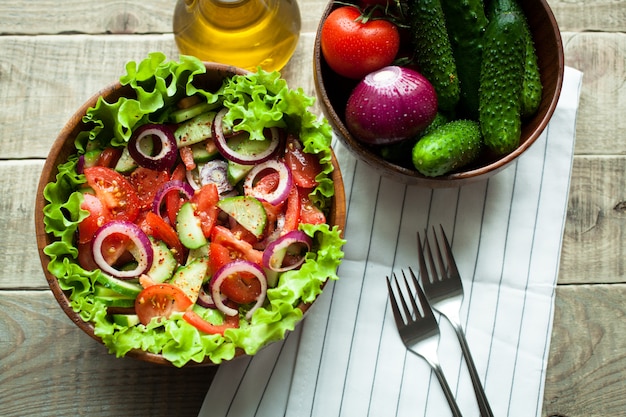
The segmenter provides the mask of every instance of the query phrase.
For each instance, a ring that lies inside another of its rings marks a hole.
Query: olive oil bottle
[[[227,64],[253,71],[260,67],[267,71],[279,70],[284,67],[293,54],[298,42],[301,25],[300,12],[296,0],[178,0],[174,12],[173,29],[177,46],[181,54],[195,56],[202,60]]]

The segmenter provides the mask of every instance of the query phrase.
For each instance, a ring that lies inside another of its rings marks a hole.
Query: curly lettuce
[[[297,307],[300,302],[311,303],[320,294],[325,281],[338,279],[336,271],[343,257],[341,230],[327,225],[302,225],[303,230],[314,240],[313,249],[300,269],[284,273],[276,287],[268,290],[266,306],[255,311],[249,323],[242,320],[240,328],[227,330],[223,336],[203,334],[177,314],[161,322],[154,321],[147,325],[124,326],[113,322],[105,305],[94,297],[94,287],[102,271],[86,271],[79,265],[75,236],[78,225],[88,214],[79,208],[84,198],[78,190],[85,181],[85,177],[77,172],[78,155],[85,153],[88,149],[109,146],[125,146],[134,128],[149,122],[165,122],[175,108],[173,104],[184,97],[198,95],[211,103],[220,102],[229,109],[227,122],[239,130],[247,130],[252,137],[261,135],[264,127],[272,126],[285,127],[300,135],[306,152],[320,154],[324,169],[318,177],[319,184],[311,196],[323,209],[335,192],[330,175],[333,169],[330,150],[331,130],[327,122],[308,111],[314,100],[300,90],[291,90],[277,72],[260,71],[244,76],[235,76],[225,81],[217,92],[206,91],[194,84],[194,77],[207,71],[197,58],[182,56],[179,62],[167,61],[162,53],[153,53],[139,63],[131,62],[126,65],[126,74],[120,78],[120,84],[131,87],[136,97],[123,97],[111,104],[100,98],[82,119],[86,129],[75,138],[76,154],[59,166],[56,179],[44,188],[44,197],[48,203],[44,209],[45,230],[57,239],[43,250],[50,259],[48,269],[57,278],[62,289],[67,292],[72,307],[83,320],[93,323],[95,335],[101,338],[110,353],[120,357],[135,349],[159,354],[179,368],[191,361],[202,362],[208,357],[214,363],[232,359],[239,348],[251,356],[269,342],[282,339],[302,318],[302,311]],[[213,310],[194,305],[194,310],[209,322],[218,323],[222,318]]]

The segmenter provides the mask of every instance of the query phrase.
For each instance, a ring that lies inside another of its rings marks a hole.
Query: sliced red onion
[[[191,185],[183,181],[177,180],[171,180],[161,185],[161,186],[157,191],[154,198],[152,206],[152,211],[156,214],[161,215],[161,207],[163,200],[168,193],[175,190],[185,195],[187,199],[191,199],[194,194],[194,190]]]
[[[216,114],[212,127],[212,135],[216,146],[222,155],[227,159],[239,164],[246,165],[252,165],[263,162],[271,158],[279,147],[280,141],[280,133],[278,129],[274,127],[270,128],[271,137],[269,146],[262,152],[248,155],[236,151],[230,148],[227,143],[223,128],[223,119],[228,110],[227,108],[224,108]]]
[[[312,245],[311,238],[302,231],[298,230],[294,230],[289,232],[270,243],[264,251],[263,256],[263,266],[266,268],[276,272],[282,272],[300,267],[304,261],[306,252],[309,252]],[[283,266],[283,260],[288,253],[297,255],[296,261]]]
[[[293,184],[292,173],[285,163],[277,160],[269,160],[255,166],[248,174],[244,181],[244,194],[255,197],[260,200],[265,201],[273,205],[277,205],[285,201],[288,197]],[[269,169],[278,172],[279,176],[279,182],[277,186],[272,192],[268,193],[261,192],[254,187],[258,175]]]
[[[140,227],[130,222],[118,220],[114,220],[105,224],[96,231],[92,244],[92,251],[94,260],[100,269],[104,272],[119,278],[134,278],[139,276],[150,269],[153,261],[153,250],[148,236],[142,231]],[[127,236],[133,244],[129,246],[129,251],[133,256],[137,262],[137,266],[131,270],[119,270],[107,263],[102,254],[103,244],[106,238],[114,234],[121,234]]]
[[[225,314],[230,316],[234,316],[238,314],[238,310],[230,307],[224,304],[220,288],[224,280],[234,274],[245,273],[250,273],[256,277],[259,281],[261,286],[261,291],[254,305],[246,314],[245,319],[250,320],[255,310],[262,306],[265,300],[267,289],[267,281],[263,269],[258,265],[252,262],[242,259],[237,259],[219,268],[210,280],[211,296],[217,308]]]
[[[205,284],[201,288],[198,295],[197,304],[203,307],[213,309],[217,307],[211,295],[210,286]],[[222,295],[222,303],[228,299]]]
[[[164,125],[158,124],[147,124],[138,128],[133,134],[128,144],[128,151],[137,164],[143,167],[155,170],[170,170],[175,163],[177,158],[177,147],[175,138],[170,128]],[[158,139],[158,144],[156,148],[159,152],[155,155],[150,155],[143,150],[141,144],[143,140],[154,140],[154,138]]]
[[[199,190],[201,188],[201,184],[199,182],[199,172],[200,170],[198,166],[192,170],[185,170],[185,172],[186,178],[191,187],[195,190]]]
[[[200,170],[200,182],[201,186],[213,183],[217,186],[218,192],[220,194],[233,190],[233,187],[228,180],[227,170],[228,168],[228,163],[220,159],[207,162]]]

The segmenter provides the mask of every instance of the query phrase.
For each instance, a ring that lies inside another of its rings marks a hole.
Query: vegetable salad
[[[278,72],[259,72],[227,78],[217,91],[207,91],[194,85],[194,78],[207,70],[201,61],[184,55],[179,62],[167,61],[162,53],[152,53],[144,61],[128,63],[120,84],[132,86],[137,98],[123,97],[109,104],[101,96],[82,118],[86,128],[75,139],[76,153],[58,167],[57,179],[45,187],[44,229],[57,239],[43,250],[51,258],[48,267],[70,299],[73,310],[94,326],[94,333],[119,358],[134,349],[157,353],[179,368],[190,361],[219,363],[233,358],[238,349],[251,356],[270,341],[282,339],[302,317],[301,302],[313,303],[327,279],[337,279],[336,270],[343,256],[341,230],[327,222],[334,189],[330,145],[331,131],[327,122],[306,110],[314,101],[300,90],[290,90]]]

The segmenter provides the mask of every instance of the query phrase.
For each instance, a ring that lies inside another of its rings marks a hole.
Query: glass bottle
[[[178,0],[174,12],[173,27],[176,43],[181,54],[195,56],[202,60],[227,64],[254,71],[260,66],[266,71],[279,70],[286,64],[293,54],[299,38],[301,25],[300,12],[296,0]]]

